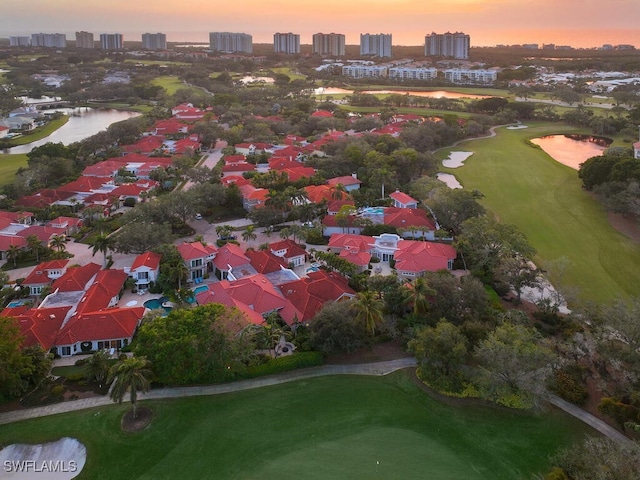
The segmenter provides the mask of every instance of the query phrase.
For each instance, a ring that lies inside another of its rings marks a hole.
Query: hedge
[[[322,365],[323,361],[323,357],[321,353],[311,351],[307,352],[294,353],[293,355],[276,358],[262,364],[250,367],[241,376],[245,378],[252,378],[281,373],[297,369]]]

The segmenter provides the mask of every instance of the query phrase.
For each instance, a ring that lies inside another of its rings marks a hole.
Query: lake
[[[79,107],[75,108],[66,108],[43,112],[50,113],[54,111],[59,111],[69,115],[69,121],[60,128],[47,137],[37,141],[24,145],[13,147],[2,152],[13,154],[29,153],[33,148],[38,147],[50,142],[55,143],[62,143],[66,145],[77,142],[107,129],[108,126],[114,123],[132,118],[140,115],[140,113],[127,111],[123,111],[108,109],[97,109],[85,107]]]
[[[586,135],[568,134],[566,135],[552,135],[530,139],[531,143],[539,146],[550,156],[558,162],[577,170],[579,169],[581,163],[592,157],[602,155],[612,142],[609,138]]]

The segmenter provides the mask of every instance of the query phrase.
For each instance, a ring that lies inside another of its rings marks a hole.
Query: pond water
[[[361,91],[365,94],[395,94],[408,95],[420,97],[456,99],[465,98],[475,98],[477,99],[490,97],[490,95],[480,95],[447,91],[443,90],[433,91],[412,91],[391,89],[389,90],[373,90]],[[314,89],[315,95],[351,94],[355,91],[346,89],[334,87],[322,87]]]
[[[592,157],[602,155],[607,148],[611,144],[612,140],[604,137],[591,136],[587,135],[567,134],[568,135],[552,135],[531,139],[531,143],[539,146],[556,161],[572,168],[578,170],[581,163]]]
[[[79,107],[75,108],[65,108],[48,111],[48,109],[42,112],[49,113],[56,111],[60,111],[70,116],[67,123],[47,137],[37,141],[24,145],[13,147],[2,152],[14,154],[29,153],[33,148],[44,145],[49,142],[58,143],[62,143],[66,145],[77,142],[107,129],[108,126],[114,123],[138,116],[141,113],[108,109],[96,109],[85,107]]]

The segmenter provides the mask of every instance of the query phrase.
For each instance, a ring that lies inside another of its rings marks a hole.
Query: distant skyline
[[[0,0],[0,37],[38,33],[65,33],[71,41],[75,31],[85,30],[94,33],[122,33],[125,41],[140,41],[142,33],[164,32],[169,42],[183,41],[208,43],[208,32],[227,31],[252,34],[254,43],[272,43],[275,32],[289,32],[300,34],[301,44],[311,44],[313,33],[343,33],[349,45],[359,44],[360,33],[392,33],[394,45],[422,45],[426,34],[461,31],[471,36],[471,46],[493,46],[497,44],[548,43],[578,47],[596,47],[606,44],[630,44],[640,48],[640,30],[637,25],[640,14],[640,0],[478,0],[432,0],[425,2],[410,0],[325,0],[321,2],[281,0],[241,0],[234,2],[212,2],[208,0],[155,0],[152,4],[127,0],[86,0],[82,2],[75,0],[32,0],[26,4],[21,0]]]

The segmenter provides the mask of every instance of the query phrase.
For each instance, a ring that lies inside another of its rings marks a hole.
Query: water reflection
[[[601,155],[612,142],[609,138],[586,135],[574,134],[567,134],[565,135],[551,135],[543,137],[531,139],[531,143],[539,146],[556,161],[572,168],[578,170],[581,163],[592,157]]]
[[[77,142],[107,129],[108,125],[141,115],[136,112],[123,111],[107,109],[96,109],[85,107],[78,107],[76,108],[65,108],[48,111],[43,111],[43,113],[59,111],[69,115],[69,119],[67,123],[47,137],[31,143],[10,148],[2,151],[3,153],[18,154],[25,153],[29,153],[33,148],[38,147],[50,142],[55,143],[62,143],[66,145]]]

